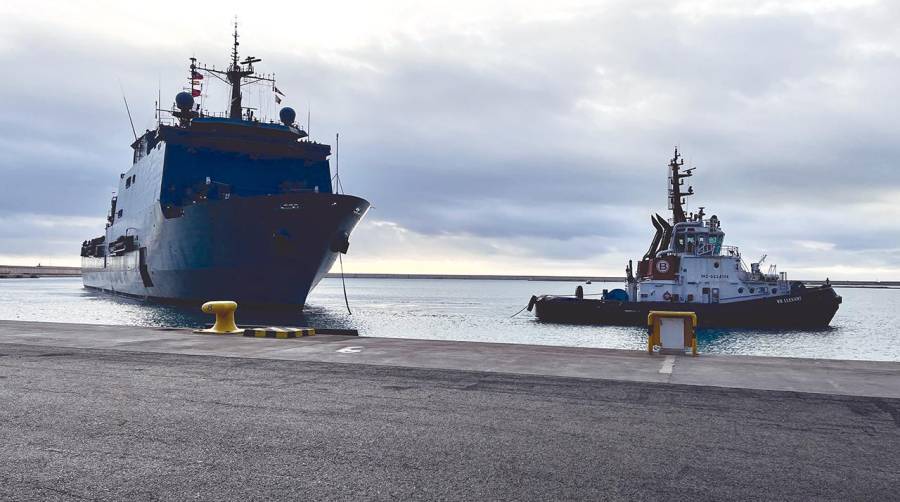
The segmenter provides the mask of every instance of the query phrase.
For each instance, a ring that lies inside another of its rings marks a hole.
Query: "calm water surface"
[[[339,279],[326,279],[313,292],[303,313],[257,313],[238,308],[238,323],[303,325],[358,329],[361,335],[370,336],[635,349],[646,348],[646,332],[643,328],[578,326],[538,323],[528,311],[511,317],[526,304],[532,294],[572,294],[577,283],[524,281],[347,279],[352,316],[347,314]],[[900,361],[900,289],[838,289],[844,301],[830,328],[816,331],[700,330],[698,337],[700,352],[775,356]],[[170,327],[197,326],[209,322],[211,318],[199,312],[199,307],[176,307],[120,298],[83,289],[79,278],[0,279],[0,319]],[[587,294],[620,285],[596,283],[585,287]]]

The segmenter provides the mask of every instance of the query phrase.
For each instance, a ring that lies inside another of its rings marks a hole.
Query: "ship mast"
[[[238,45],[239,47],[237,24],[235,20],[233,36],[233,45],[230,64],[226,71],[218,70],[204,66],[197,68],[213,75],[231,86],[231,93],[229,113],[229,118],[239,120],[243,118],[242,109],[242,99],[241,86],[263,81],[272,82],[274,87],[274,76],[256,76],[252,65],[262,60],[249,55],[242,62],[239,58]]]
[[[691,177],[694,168],[686,169],[683,173],[679,172],[685,161],[681,158],[676,146],[674,153],[674,157],[670,160],[669,167],[670,171],[669,176],[668,205],[673,214],[673,224],[681,223],[686,221],[683,205],[686,197],[694,194],[693,187],[689,186],[687,192],[682,192],[683,180],[685,178]]]

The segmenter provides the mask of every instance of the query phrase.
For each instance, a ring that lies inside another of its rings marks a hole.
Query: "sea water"
[[[646,330],[641,327],[606,327],[540,323],[527,311],[518,313],[533,294],[572,294],[579,283],[506,280],[408,279],[346,279],[351,316],[347,311],[340,279],[329,278],[324,280],[312,293],[304,310],[287,312],[256,312],[238,307],[237,323],[355,329],[365,336],[613,348],[643,350],[646,346]],[[844,301],[829,328],[815,330],[702,329],[698,333],[699,351],[709,353],[893,361],[900,361],[900,289],[837,289]],[[168,327],[195,327],[211,322],[211,317],[201,313],[198,305],[172,306],[119,297],[84,289],[79,278],[40,278],[36,279],[0,279],[0,319]],[[596,283],[584,286],[586,294],[596,294],[620,284]]]

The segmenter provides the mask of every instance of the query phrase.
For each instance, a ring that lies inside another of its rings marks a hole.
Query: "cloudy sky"
[[[665,175],[672,148],[677,144],[695,170],[693,208],[702,205],[722,219],[728,244],[739,245],[748,262],[765,253],[793,278],[900,279],[900,141],[900,2],[856,0],[761,2],[723,0],[590,2],[463,1],[199,2],[56,2],[7,0],[0,5],[0,59],[5,75],[0,84],[0,263],[77,264],[80,241],[101,234],[110,196],[130,160],[131,133],[120,95],[124,88],[138,129],[153,127],[153,105],[159,87],[165,104],[180,90],[190,55],[221,67],[227,60],[233,16],[240,20],[242,54],[262,57],[258,70],[275,72],[281,90],[303,118],[310,108],[312,136],[326,143],[341,134],[341,174],[346,191],[368,198],[375,205],[352,238],[345,269],[357,272],[571,274],[620,274],[627,259],[642,256],[652,235],[649,214],[666,210]],[[213,90],[206,106],[225,109]],[[262,108],[275,109],[266,95]]]

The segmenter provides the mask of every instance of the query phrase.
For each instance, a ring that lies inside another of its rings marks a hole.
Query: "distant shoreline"
[[[475,274],[393,274],[371,273],[345,273],[344,278],[375,279],[428,279],[441,280],[445,279],[468,280],[508,280],[533,281],[582,282],[625,282],[625,276],[558,276],[536,275],[497,275]],[[900,288],[900,281],[855,281],[846,280],[842,281],[829,281],[833,287],[859,288]],[[811,285],[824,284],[825,280],[800,280],[806,284]],[[325,277],[334,278],[340,278],[340,273],[329,273]]]
[[[506,275],[478,274],[400,274],[378,273],[345,273],[344,278],[361,279],[414,279],[437,280],[506,280],[529,281],[582,282],[625,282],[625,276],[603,276]],[[12,266],[0,265],[0,278],[57,277],[74,277],[82,275],[80,267],[38,266]],[[873,288],[887,289],[900,288],[900,281],[866,281],[837,280],[829,282],[835,287],[852,288]],[[823,284],[824,280],[802,280],[805,284],[816,285]],[[340,278],[340,273],[329,273],[325,277],[334,278]]]

